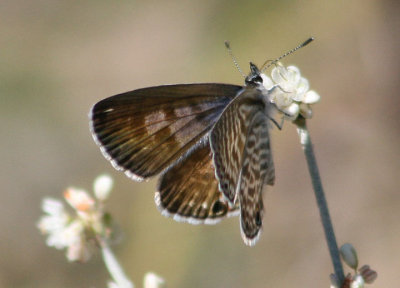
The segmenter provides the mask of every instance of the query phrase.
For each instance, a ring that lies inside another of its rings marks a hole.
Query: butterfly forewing
[[[160,178],[155,198],[158,207],[165,216],[172,216],[176,220],[188,222],[194,224],[202,223],[211,224],[218,222],[222,217],[236,215],[238,214],[238,205],[231,208],[227,201],[219,191],[214,169],[212,165],[211,151],[207,140],[194,148],[187,157],[167,170]]]
[[[232,100],[242,87],[234,85],[218,84],[184,84],[180,85],[169,85],[140,89],[107,98],[99,102],[92,108],[90,116],[93,136],[107,159],[111,161],[114,167],[125,172],[128,176],[136,180],[141,180],[158,174],[185,155],[189,149],[195,145],[206,135],[216,122],[223,110]]]
[[[216,173],[220,189],[232,205],[236,205],[236,199],[239,200],[241,219],[241,229],[243,238],[246,244],[253,245],[258,238],[262,224],[262,213],[263,209],[262,196],[262,189],[265,184],[274,184],[274,169],[269,145],[268,124],[269,103],[264,101],[261,93],[255,87],[246,87],[225,110],[211,132],[210,141]]]

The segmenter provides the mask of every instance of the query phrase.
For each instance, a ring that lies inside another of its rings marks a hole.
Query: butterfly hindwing
[[[265,114],[261,112],[257,112],[253,117],[252,122],[248,130],[245,147],[243,155],[243,160],[238,187],[238,200],[240,207],[240,224],[242,237],[245,243],[251,246],[255,244],[258,239],[262,228],[263,210],[263,204],[262,193],[264,185],[273,183],[274,179],[274,167],[270,147],[268,129],[268,119]]]
[[[243,160],[243,153],[249,128],[255,113],[265,111],[265,104],[261,96],[255,88],[245,88],[237,97],[224,111],[211,132],[210,137],[210,141],[213,157],[214,164],[216,168],[216,176],[219,182],[219,189],[232,204],[235,200],[237,192],[236,190],[239,178]]]
[[[208,140],[194,148],[186,158],[169,168],[160,178],[155,198],[156,203],[162,214],[173,217],[175,220],[198,224],[202,223],[209,224],[214,224],[224,217],[238,214],[238,205],[231,207],[218,189],[218,184],[212,164],[211,152]]]
[[[211,132],[210,140],[214,163],[220,191],[224,194],[231,204],[235,206],[238,199],[240,208],[242,237],[247,245],[254,245],[258,238],[262,224],[263,205],[262,200],[262,189],[265,184],[274,184],[274,169],[270,149],[268,131],[268,123],[269,103],[265,102],[257,89],[247,86],[224,111]]]
[[[234,85],[220,84],[211,84],[187,84],[159,86],[135,90],[104,99],[93,106],[90,115],[92,134],[107,159],[119,170],[123,170],[130,177],[136,180],[141,180],[158,174],[185,155],[190,148],[201,140],[213,126],[225,107],[230,103],[242,87]]]

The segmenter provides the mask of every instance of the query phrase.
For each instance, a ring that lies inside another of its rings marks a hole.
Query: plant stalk
[[[306,124],[306,119],[300,116],[294,123],[297,127],[297,131],[299,136],[302,147],[304,151],[308,166],[316,199],[318,206],[323,227],[331,258],[335,273],[337,278],[341,284],[343,283],[345,278],[341,261],[338,247],[326,200],[322,185],[316,160],[313,150],[313,146],[311,140]]]
[[[101,241],[101,248],[104,264],[105,262],[106,267],[114,281],[117,286],[121,288],[134,288],[133,284],[124,273],[123,269],[114,255],[112,251],[107,244],[106,241]]]

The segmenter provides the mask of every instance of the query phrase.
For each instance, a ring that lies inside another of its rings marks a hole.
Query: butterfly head
[[[250,62],[250,71],[249,75],[245,78],[245,81],[246,85],[252,85],[256,86],[262,84],[263,82],[261,75],[261,73],[257,66],[254,63]]]

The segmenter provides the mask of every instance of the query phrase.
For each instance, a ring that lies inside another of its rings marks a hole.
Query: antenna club
[[[308,39],[302,44],[299,46],[303,47],[307,45],[314,40],[315,40],[315,38],[311,36],[309,39]]]
[[[274,65],[283,58],[293,53],[299,49],[307,45],[313,41],[314,39],[314,37],[310,37],[305,41],[304,42],[293,49],[287,52],[274,60],[267,60],[261,67],[261,73],[262,73],[271,66]]]

